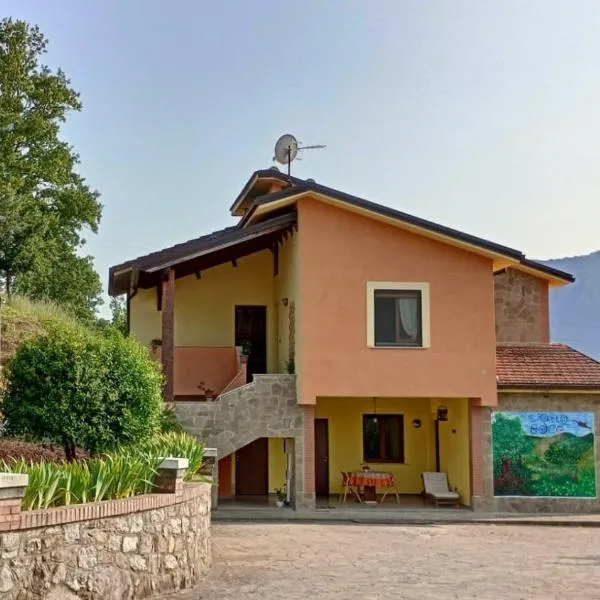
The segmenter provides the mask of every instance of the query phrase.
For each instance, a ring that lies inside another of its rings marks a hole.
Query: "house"
[[[165,400],[173,405],[183,427],[219,450],[219,497],[266,495],[287,483],[292,505],[298,509],[314,509],[316,497],[342,492],[342,471],[354,471],[365,465],[393,474],[400,494],[419,494],[422,490],[421,472],[443,470],[459,493],[462,505],[482,510],[600,510],[595,487],[600,475],[595,459],[600,410],[600,364],[566,346],[549,343],[548,289],[573,282],[571,275],[526,258],[522,252],[424,220],[314,182],[286,176],[275,168],[254,172],[231,206],[236,225],[110,268],[109,294],[127,296],[129,332],[161,359],[165,378]]]

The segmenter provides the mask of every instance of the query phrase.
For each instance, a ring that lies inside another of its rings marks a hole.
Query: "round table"
[[[365,503],[376,503],[376,491],[377,487],[382,487],[386,488],[393,487],[394,483],[394,475],[388,472],[367,470],[355,471],[349,473],[349,486],[362,487],[364,490]]]

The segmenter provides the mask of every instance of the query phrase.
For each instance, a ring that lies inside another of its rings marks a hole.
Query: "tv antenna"
[[[283,134],[277,141],[275,145],[275,152],[273,160],[288,166],[288,178],[291,174],[291,162],[295,159],[302,160],[297,155],[299,151],[310,149],[321,149],[326,148],[326,145],[315,145],[301,146],[300,144],[294,136],[290,134]]]

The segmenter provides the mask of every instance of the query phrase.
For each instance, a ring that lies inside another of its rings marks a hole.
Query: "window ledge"
[[[367,347],[371,349],[384,349],[390,350],[388,349],[399,350],[397,349],[406,350],[425,350],[430,348],[430,346],[416,346],[394,345],[374,345],[368,344]]]

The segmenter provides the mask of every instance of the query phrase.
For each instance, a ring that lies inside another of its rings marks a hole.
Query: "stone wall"
[[[482,452],[483,496],[473,497],[473,507],[478,510],[501,512],[551,512],[574,513],[600,513],[600,500],[597,495],[600,488],[600,462],[596,459],[596,484],[597,494],[596,498],[518,497],[494,497],[493,482],[491,419],[492,410],[503,411],[550,411],[591,412],[595,413],[595,446],[596,458],[600,457],[600,394],[547,394],[541,393],[498,393],[498,406],[493,409],[481,407],[481,429],[482,433],[481,448]]]
[[[536,342],[547,343],[549,338],[548,285],[544,280],[514,269],[508,268],[494,276],[495,298],[496,336],[498,342]]]
[[[23,528],[0,533],[0,597],[7,600],[73,600],[77,598],[115,600],[139,598],[192,586],[206,573],[210,565],[210,486],[206,484],[184,485],[182,494],[155,494],[128,499],[20,513],[22,524],[40,522],[54,524],[50,526]]]
[[[226,456],[257,439],[263,437],[278,437],[293,440],[290,444],[294,453],[294,472],[292,476],[292,501],[295,509],[314,508],[314,493],[309,482],[306,486],[304,465],[305,457],[304,418],[305,411],[297,403],[295,375],[279,374],[277,375],[255,375],[253,382],[222,395],[214,402],[194,402],[176,401],[175,410],[179,422],[186,432],[196,436],[208,446],[217,448],[219,458]]]

